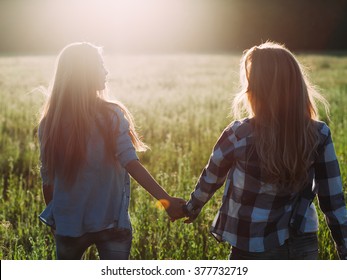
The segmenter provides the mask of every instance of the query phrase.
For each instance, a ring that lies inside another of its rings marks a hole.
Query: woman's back
[[[208,176],[216,176],[215,182],[223,178],[218,172],[213,173],[213,168],[209,169],[213,163],[222,166],[229,170],[226,181],[223,203],[220,210],[220,215],[225,218],[215,220],[213,224],[213,232],[218,239],[228,241],[233,245],[243,250],[258,251],[267,250],[280,245],[290,236],[288,225],[291,221],[299,192],[291,190],[290,186],[266,183],[267,175],[261,167],[261,163],[254,147],[257,139],[254,133],[253,119],[245,119],[233,123],[225,130],[215,147],[208,168]],[[318,230],[317,215],[315,207],[310,201],[301,201],[308,204],[299,206],[305,209],[306,213],[297,213],[306,216],[300,225],[302,232],[313,232]],[[324,145],[326,139],[330,136],[328,127],[322,122],[314,121],[314,125],[321,138],[320,146]],[[313,161],[310,169],[306,170],[307,174],[315,172],[315,165]],[[312,186],[314,177],[310,177],[308,182],[302,184]],[[328,158],[332,159],[335,155],[330,152]],[[318,188],[313,191],[318,192]]]
[[[66,180],[62,171],[58,166],[55,172],[53,184],[55,186],[52,210],[58,234],[73,236],[79,236],[86,232],[91,232],[95,231],[99,228],[118,227],[118,226],[130,228],[130,223],[126,214],[130,191],[129,189],[130,181],[129,175],[124,168],[124,164],[132,160],[137,158],[136,154],[128,133],[129,125],[121,109],[114,105],[108,116],[113,122],[105,122],[105,114],[97,114],[93,123],[90,124],[90,132],[86,137],[86,155],[83,163],[78,170],[75,179],[72,183]],[[113,131],[114,139],[114,150],[107,150],[103,133],[101,131],[106,124],[110,124],[109,130]],[[72,128],[68,122],[62,120],[63,130],[64,132],[61,141],[65,141],[64,138],[68,136]],[[48,174],[45,174],[44,165],[41,170],[42,176],[48,181]]]

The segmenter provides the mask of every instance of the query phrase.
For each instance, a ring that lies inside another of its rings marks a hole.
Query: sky
[[[272,40],[284,43],[290,48],[323,50],[328,49],[347,49],[347,0],[0,0],[0,53],[55,53],[71,42],[88,41],[101,46],[110,51],[123,52],[221,52],[244,49],[268,40]]]
[[[88,41],[114,49],[122,51],[161,50],[159,49],[173,50],[188,49],[198,45],[214,45],[208,41],[213,38],[213,34],[216,27],[214,21],[216,15],[213,11],[213,6],[209,0],[0,0],[0,35],[1,39],[0,51],[42,51],[55,49],[73,41]],[[206,33],[212,35],[207,37]]]

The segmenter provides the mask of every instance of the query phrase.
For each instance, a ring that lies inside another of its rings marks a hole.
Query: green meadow
[[[151,149],[144,153],[139,154],[141,161],[162,186],[172,195],[188,199],[203,168],[207,162],[213,146],[225,126],[232,121],[230,106],[233,94],[238,91],[238,65],[241,54],[217,55],[200,55],[114,55],[105,57],[105,64],[109,71],[109,86],[110,96],[124,103],[133,114],[140,133]],[[53,237],[48,228],[39,221],[37,217],[44,207],[39,170],[39,157],[37,135],[37,125],[40,113],[45,97],[39,87],[47,87],[53,75],[55,58],[51,56],[24,56],[11,57],[1,56],[0,61],[0,259],[23,259],[28,260],[55,259],[55,250]],[[228,258],[230,246],[224,243],[218,243],[208,231],[220,204],[223,188],[217,192],[205,207],[197,220],[188,226],[181,221],[171,223],[163,210],[158,207],[155,200],[133,180],[130,211],[134,232],[131,259],[214,259],[223,260]],[[310,77],[330,103],[330,120],[320,107],[321,119],[327,122],[331,128],[336,151],[340,164],[345,192],[347,192],[347,79],[347,55],[335,54],[298,54],[298,58],[305,66]],[[337,259],[334,244],[322,214],[318,210],[320,222],[319,238],[321,259]],[[98,258],[95,248],[91,247],[84,256],[85,260]]]

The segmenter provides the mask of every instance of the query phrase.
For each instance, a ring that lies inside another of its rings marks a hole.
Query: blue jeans
[[[264,252],[249,252],[238,249],[235,247],[232,248],[229,258],[231,260],[318,260],[318,239],[316,233],[306,233],[298,235],[296,234],[291,234],[290,238],[281,246]]]
[[[102,260],[125,260],[129,258],[130,251],[131,247],[132,238],[132,234],[130,230],[107,229],[99,232],[87,233],[79,237],[69,237],[65,236],[55,235],[57,259],[62,260],[78,260],[82,258],[83,254],[87,248],[94,244],[95,244],[99,254],[99,258]]]

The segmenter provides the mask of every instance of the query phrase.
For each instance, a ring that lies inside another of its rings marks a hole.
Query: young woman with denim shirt
[[[147,147],[139,138],[135,130],[132,117],[127,108],[118,102],[109,102],[104,97],[107,72],[104,67],[101,49],[89,43],[75,43],[65,47],[58,57],[55,75],[49,97],[43,111],[39,127],[41,170],[44,198],[47,206],[39,218],[54,229],[57,259],[80,259],[87,248],[93,244],[97,247],[100,259],[128,259],[131,247],[132,231],[128,210],[130,195],[130,175],[152,195],[162,203],[171,219],[181,214],[184,200],[169,196],[152,177],[139,161],[136,151],[145,151]]]
[[[298,62],[290,51],[283,46],[276,43],[267,42],[259,46],[253,47],[245,52],[241,60],[240,71],[242,90],[235,98],[233,110],[238,119],[244,107],[249,113],[248,118],[232,122],[223,132],[216,144],[208,163],[201,175],[195,189],[185,208],[188,217],[187,223],[191,223],[198,215],[203,207],[217,190],[226,182],[222,205],[212,225],[211,232],[220,241],[228,241],[232,246],[230,259],[318,259],[318,243],[317,239],[318,221],[316,210],[312,200],[317,194],[320,208],[324,213],[341,260],[347,257],[347,213],[339,167],[334,148],[329,127],[325,123],[318,121],[315,100],[326,102],[312,87],[305,76]]]

